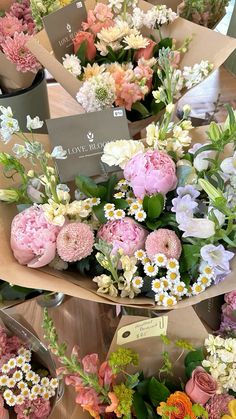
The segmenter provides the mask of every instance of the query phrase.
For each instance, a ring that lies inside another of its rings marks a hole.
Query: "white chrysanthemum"
[[[167,257],[162,253],[158,253],[154,256],[153,261],[158,267],[165,267],[167,262]]]
[[[167,279],[168,279],[173,283],[175,283],[179,281],[180,280],[180,276],[179,272],[169,271],[168,270],[166,277],[167,275]]]
[[[168,293],[166,292],[161,292],[156,294],[155,295],[155,303],[156,301],[157,305],[161,305],[159,306],[163,305],[163,299],[166,297],[168,297]]]
[[[31,365],[28,363],[27,363],[23,365],[22,370],[24,373],[28,373],[31,369]]]
[[[163,298],[162,305],[166,307],[171,307],[177,304],[177,300],[176,297],[169,295],[167,296],[166,296]]]
[[[17,397],[16,395],[16,403],[17,405],[21,405],[24,404],[24,400],[25,401],[23,396],[22,395],[18,395]]]
[[[144,151],[144,146],[142,142],[133,140],[117,140],[119,141],[114,141],[106,143],[103,152],[102,159],[101,157],[102,162],[107,164],[110,166],[119,166],[123,169],[128,161],[137,154]]]
[[[16,367],[16,359],[15,358],[11,358],[8,362],[7,364],[10,369],[12,369]]]
[[[99,111],[112,106],[114,102],[116,97],[116,93],[115,82],[112,76],[109,73],[105,72],[93,77],[87,81],[85,81],[83,85],[80,89],[76,96],[77,100],[87,112],[92,112]]]
[[[0,387],[4,387],[8,385],[7,384],[9,378],[8,376],[4,374],[4,376],[3,374],[0,378]]]
[[[22,368],[22,367],[26,362],[25,356],[23,355],[19,355],[16,359],[16,363],[18,367]]]
[[[163,284],[161,280],[159,279],[155,279],[154,281],[153,279],[151,286],[152,290],[156,293],[162,293],[164,291],[163,286]]]
[[[23,381],[21,381],[17,383],[17,385],[18,389],[23,390],[26,388],[27,388],[27,384]]]
[[[155,277],[157,275],[158,271],[158,267],[154,265],[151,263],[146,263],[144,266],[144,271],[147,276],[151,277]]]
[[[134,287],[140,289],[138,288],[142,288],[144,282],[142,277],[138,276],[137,276],[133,278],[132,283]]]
[[[144,37],[140,34],[135,35],[133,33],[125,37],[124,38],[124,43],[128,45],[124,48],[125,50],[132,49],[141,49],[146,48],[149,44],[150,43],[149,39]]]
[[[134,201],[130,206],[129,210],[129,214],[131,215],[135,215],[137,211],[143,210],[142,209],[142,204],[137,201]]]
[[[163,286],[163,290],[166,291],[171,290],[173,285],[171,281],[165,277],[163,277],[159,279],[162,281]]]
[[[197,282],[202,285],[206,288],[210,286],[212,281],[211,277],[210,279],[209,276],[203,274],[201,275],[197,278]]]
[[[214,272],[214,268],[212,266],[206,265],[204,264],[201,269],[201,265],[200,267],[200,270],[202,273],[203,274],[209,278],[214,278],[215,274]]]
[[[33,386],[31,390],[31,393],[35,395],[41,394],[40,393],[40,386],[36,384],[36,385]]]
[[[6,364],[4,364],[1,369],[1,371],[3,374],[7,374],[10,370],[10,367]]]
[[[62,59],[64,68],[70,72],[73,76],[77,77],[81,75],[81,62],[77,56],[73,54],[69,55],[70,54],[66,54],[64,58]]]
[[[111,221],[115,219],[115,210],[108,210],[104,212],[105,216],[107,219],[107,220]]]
[[[32,371],[30,371],[26,373],[26,380],[28,381],[32,381],[32,380],[34,377],[35,373]]]
[[[121,199],[125,197],[125,193],[123,192],[118,192],[114,194],[114,198],[119,199]]]
[[[112,203],[107,203],[104,207],[104,211],[116,210],[115,209],[115,205]]]
[[[8,389],[4,391],[3,396],[6,402],[7,401],[12,397],[13,397],[13,392],[10,390]]]
[[[15,406],[16,404],[16,395],[15,397],[13,393],[12,397],[11,397],[6,400],[6,404],[11,407]]]
[[[17,370],[13,375],[13,377],[16,382],[20,382],[23,378],[23,375],[21,371]]]
[[[166,265],[167,269],[172,272],[177,272],[179,269],[179,264],[178,260],[174,258],[170,258],[167,262]]]
[[[59,382],[58,384],[58,379],[56,378],[52,378],[50,381],[50,387],[52,387],[54,389],[58,388]]]
[[[142,263],[143,265],[148,264],[152,264],[152,262],[150,258],[148,257],[146,256],[148,255],[145,255],[142,260]]]
[[[41,380],[41,385],[45,387],[48,387],[50,382],[48,378],[49,377],[43,377]]]
[[[143,210],[139,210],[135,212],[135,219],[140,222],[142,222],[146,219],[147,215],[145,211]]]
[[[182,282],[179,282],[175,284],[174,285],[172,291],[173,294],[179,297],[181,297],[187,293],[187,289],[185,283],[181,281]]]

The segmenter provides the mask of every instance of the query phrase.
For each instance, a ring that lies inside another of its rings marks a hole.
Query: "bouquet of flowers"
[[[191,123],[188,119],[190,108],[185,106],[183,119],[178,122],[172,122],[174,104],[168,104],[163,118],[159,123],[148,125],[146,142],[130,140],[120,140],[105,144],[102,162],[110,166],[117,166],[117,171],[122,170],[121,176],[112,175],[106,181],[98,183],[84,175],[78,175],[75,180],[77,187],[74,200],[67,184],[61,184],[52,159],[66,159],[66,151],[59,145],[50,153],[45,151],[42,144],[34,139],[32,130],[43,126],[38,117],[27,116],[27,126],[32,135],[32,140],[22,134],[23,142],[14,142],[11,154],[0,152],[0,160],[5,175],[9,178],[17,174],[20,179],[20,186],[0,190],[0,200],[10,203],[23,204],[25,209],[12,219],[10,243],[14,256],[18,262],[31,268],[41,268],[47,265],[59,271],[67,271],[75,282],[95,293],[95,283],[99,295],[115,302],[137,299],[138,304],[155,304],[160,308],[172,308],[182,300],[199,295],[211,286],[219,293],[223,293],[220,283],[226,282],[229,291],[235,288],[229,276],[236,243],[235,234],[235,149],[236,118],[232,109],[228,108],[229,116],[222,127],[213,122],[210,126],[205,144],[191,144]],[[21,137],[18,122],[14,118],[10,108],[1,108],[1,135],[4,142],[9,142],[13,133]],[[157,100],[167,100],[168,92],[161,87],[156,95]],[[77,281],[82,275],[92,279]],[[227,151],[229,157],[222,156]]]
[[[152,366],[151,374],[146,374],[145,360],[140,357],[145,354],[139,348],[145,345],[145,339],[131,343],[133,349],[121,346],[109,352],[107,360],[101,363],[97,354],[91,354],[81,358],[78,347],[74,347],[70,357],[66,357],[66,343],[60,344],[55,327],[47,312],[45,312],[44,323],[45,336],[49,343],[49,347],[54,354],[59,357],[62,366],[57,373],[65,376],[65,384],[75,387],[76,397],[76,403],[81,406],[84,411],[88,412],[90,417],[99,418],[150,419],[159,418],[167,419],[204,418],[215,419],[235,417],[236,401],[234,397],[236,388],[235,373],[234,373],[236,354],[235,339],[224,339],[218,336],[209,335],[202,341],[201,346],[195,347],[193,343],[195,337],[190,341],[177,338],[178,330],[174,329],[174,334],[163,334],[156,341],[156,348],[161,349],[151,356]],[[139,353],[141,362],[144,367],[144,372],[139,367]],[[79,412],[75,417],[82,417]]]
[[[130,0],[124,0],[117,2],[110,0],[104,3],[86,2],[87,12],[87,20],[83,22],[73,40],[73,46],[68,45],[68,54],[62,58],[61,62],[52,55],[52,48],[44,30],[27,44],[30,49],[39,60],[71,95],[77,99],[83,110],[87,112],[100,110],[112,106],[124,106],[127,112],[127,116],[131,123],[130,128],[133,135],[145,128],[151,120],[158,119],[158,114],[166,105],[162,102],[156,103],[153,94],[160,85],[164,87],[169,83],[173,83],[173,101],[180,97],[186,91],[202,81],[212,70],[217,68],[235,47],[231,39],[219,35],[206,33],[204,28],[197,29],[192,25],[178,17],[175,12],[163,5],[153,6],[144,1]],[[213,44],[198,54],[198,43],[204,40]],[[217,54],[213,53],[215,46],[217,42]],[[229,49],[225,50],[225,40]],[[222,44],[222,57],[220,52]]]
[[[236,292],[235,290],[231,292],[226,294],[225,293],[224,300],[225,298],[225,303],[222,307],[222,316],[220,328],[220,333],[224,336],[232,337],[235,338],[236,336]]]
[[[41,30],[43,27],[43,23],[42,18],[55,11],[60,9],[60,8],[65,6],[69,4],[72,0],[30,0],[30,6],[32,11],[32,15],[37,28],[37,30]]]
[[[197,24],[205,26],[210,28],[214,28],[222,17],[226,14],[226,8],[229,4],[229,0],[185,0],[178,6],[178,12],[180,16],[193,22]]]
[[[55,398],[58,386],[58,379],[52,376],[50,370],[45,366],[46,358],[41,360],[36,351],[38,344],[37,339],[33,335],[17,322],[5,314],[1,314],[4,318],[4,323],[9,321],[10,327],[10,331],[12,325],[18,329],[17,335],[9,331],[5,326],[0,325],[0,339],[1,343],[0,358],[0,417],[6,419],[14,417],[21,419],[30,418],[33,419],[40,418],[45,419],[49,417],[55,402]],[[30,348],[34,346],[34,351]]]

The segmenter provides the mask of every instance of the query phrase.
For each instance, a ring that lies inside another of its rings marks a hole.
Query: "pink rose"
[[[57,236],[60,230],[60,227],[50,224],[45,218],[42,207],[34,205],[15,216],[12,222],[11,229],[11,247],[15,257],[20,264],[33,268],[39,268],[48,264],[55,258],[56,252],[56,242]]]
[[[91,61],[95,58],[96,54],[96,49],[94,41],[94,35],[88,32],[79,31],[81,32],[78,32],[75,38],[73,39],[74,49],[75,55],[83,42],[86,41],[86,56],[87,60]]]
[[[208,401],[208,400],[216,394],[217,388],[217,382],[213,379],[211,375],[206,372],[202,367],[197,367],[193,372],[190,380],[186,383],[185,391],[190,398],[194,403],[198,403],[204,406]]]
[[[149,43],[146,48],[142,48],[136,51],[135,56],[134,54],[134,59],[137,61],[142,58],[146,60],[147,60],[153,57],[153,50],[154,48],[157,44],[153,40],[149,39]]]
[[[153,151],[149,150],[144,153],[139,153],[132,158],[126,165],[124,171],[124,177],[131,185],[135,196],[142,199],[146,195],[152,195],[158,193],[166,194],[175,188],[177,184],[176,170],[174,161],[165,153],[155,150]]]
[[[139,225],[131,218],[127,217],[121,220],[110,221],[100,227],[98,231],[97,237],[113,245],[112,254],[116,254],[119,249],[123,250],[125,255],[133,256],[136,250],[140,249],[144,249],[145,243],[146,238],[148,233],[143,227]]]
[[[228,293],[226,293],[224,298],[226,303],[231,306],[232,309],[236,310],[236,290],[233,291]]]

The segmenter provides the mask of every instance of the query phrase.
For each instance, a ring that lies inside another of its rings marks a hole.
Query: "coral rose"
[[[33,268],[39,268],[49,264],[55,257],[56,253],[56,242],[57,236],[60,230],[60,227],[50,224],[46,219],[42,207],[35,205],[23,211],[14,217],[11,227],[11,247],[15,257],[20,264]]]
[[[137,61],[142,58],[146,60],[148,60],[153,57],[153,50],[154,48],[157,44],[153,40],[149,39],[149,43],[146,48],[142,48],[136,51],[135,56],[134,54],[134,59]]]
[[[126,165],[124,169],[124,177],[130,184],[136,197],[143,199],[145,195],[152,195],[158,193],[166,194],[175,188],[177,184],[176,168],[174,162],[166,153],[155,150],[149,150],[144,153],[139,153],[132,158]]]
[[[143,227],[139,225],[131,218],[127,217],[121,220],[110,221],[99,228],[98,232],[97,237],[113,245],[112,254],[116,254],[119,249],[123,250],[125,255],[133,256],[136,250],[140,249],[144,249],[145,241],[148,233]]]
[[[91,61],[95,58],[96,54],[96,49],[94,41],[94,37],[91,33],[87,32],[79,31],[76,36],[73,40],[74,48],[74,53],[76,54],[78,51],[81,45],[85,40],[86,42],[86,50],[85,55],[87,59],[87,60]]]
[[[171,410],[168,416],[171,419],[183,419],[186,417],[193,419],[197,418],[196,417],[192,410],[192,405],[191,401],[187,395],[183,392],[177,391],[176,392],[170,395],[166,403],[163,403],[163,401],[157,409],[157,412],[161,417],[163,413],[168,414],[168,406],[170,407],[174,407],[177,409],[173,412]],[[165,412],[162,411],[165,406]]]
[[[179,259],[181,254],[182,248],[181,242],[175,232],[171,230],[167,229],[159,229],[149,234],[146,240],[145,246],[148,257],[152,259],[155,255],[159,253],[163,253],[168,258],[174,258]]]
[[[217,388],[217,383],[210,374],[209,374],[201,367],[197,367],[193,372],[191,378],[187,383],[185,389],[186,392],[190,398],[194,403],[198,403],[204,405],[208,402],[208,400],[216,394]]]

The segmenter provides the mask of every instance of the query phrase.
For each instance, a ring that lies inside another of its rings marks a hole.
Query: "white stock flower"
[[[146,128],[146,141],[149,146],[157,148],[156,147],[158,146],[159,134],[159,125],[154,123],[149,124]]]
[[[200,63],[197,63],[192,66],[193,67],[185,66],[183,70],[183,74],[185,85],[189,90],[191,88],[198,84],[207,77],[214,67],[207,61],[202,60]]]
[[[69,71],[72,75],[76,77],[80,76],[82,68],[81,67],[81,62],[77,56],[73,54],[69,55],[70,54],[66,54],[64,58],[63,56],[63,65],[65,69]]]
[[[167,7],[166,5],[157,5],[146,12],[144,19],[144,25],[151,29],[157,28],[158,27],[172,22],[178,17],[176,13],[171,10],[173,9]]]
[[[96,76],[95,76],[84,82],[83,86],[80,89],[76,96],[77,100],[87,112],[93,112],[102,110],[108,107],[112,107],[115,100],[116,95],[116,91],[115,82],[112,76],[107,72],[105,72]]]
[[[30,131],[34,129],[38,129],[42,128],[42,127],[44,123],[44,122],[40,120],[38,116],[37,116],[33,118],[30,117],[30,115],[27,115],[27,129]]]
[[[138,29],[140,29],[144,24],[145,12],[144,14],[143,10],[137,7],[135,8],[134,9],[132,15],[132,22],[134,27]]]
[[[114,141],[107,143],[104,148],[102,158],[101,157],[102,162],[107,164],[110,166],[119,166],[123,169],[128,161],[137,154],[144,151],[144,147],[143,143],[138,141],[132,140],[117,140],[119,141]]]

